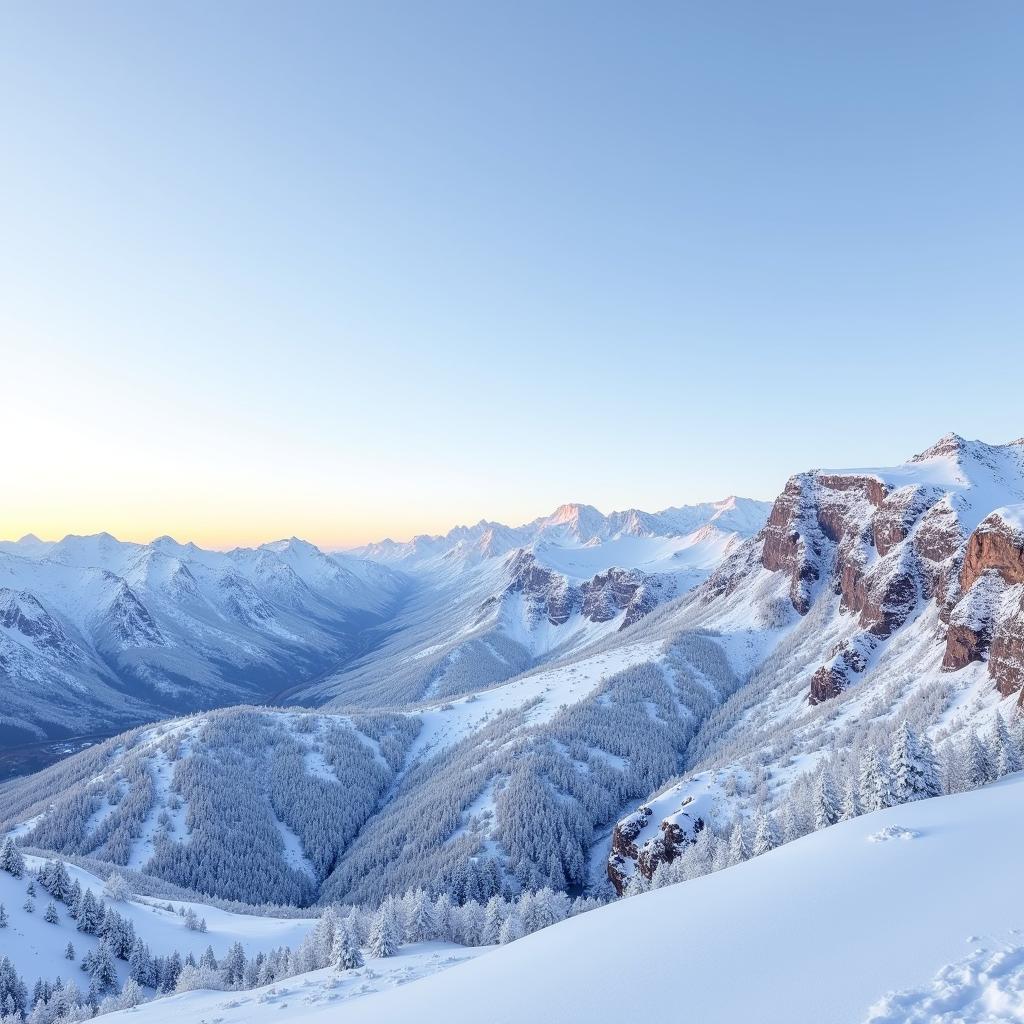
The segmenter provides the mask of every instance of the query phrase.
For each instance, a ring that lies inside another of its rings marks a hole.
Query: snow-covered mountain
[[[419,535],[405,543],[388,539],[353,550],[352,555],[388,564],[400,564],[405,568],[414,568],[442,559],[474,560],[506,554],[520,548],[528,548],[540,542],[575,547],[598,544],[625,537],[646,538],[683,538],[709,525],[725,534],[752,535],[763,525],[770,503],[733,496],[720,501],[670,508],[654,513],[631,509],[606,515],[590,505],[574,503],[562,504],[551,514],[518,527],[482,520],[474,526],[458,526],[445,535]]]
[[[403,595],[405,578],[384,567],[345,556],[330,556],[295,538],[259,548],[214,552],[162,537],[147,545],[120,542],[106,533],[46,543],[31,537],[0,545],[0,678],[6,698],[0,717],[2,736],[9,744],[97,731],[155,718],[174,710],[187,710],[262,698],[337,665],[364,648],[366,631],[390,617]]]
[[[925,986],[932,971],[954,959],[961,932],[1019,927],[1020,906],[995,894],[1015,838],[1008,823],[1020,780],[966,792],[1021,767],[1024,731],[1016,717],[1024,662],[1024,442],[992,446],[950,435],[900,467],[859,470],[815,470],[792,477],[757,534],[722,545],[714,523],[672,535],[611,528],[582,509],[554,516],[530,543],[467,558],[462,536],[445,550],[405,556],[411,593],[375,648],[343,671],[291,691],[293,698],[326,703],[317,711],[232,708],[136,730],[0,789],[0,824],[30,845],[134,869],[161,884],[185,885],[216,897],[375,907],[390,897],[419,890],[469,906],[543,888],[610,897],[656,891],[550,929],[423,985],[420,997],[479,1019],[478,991],[499,992],[507,972],[539,979],[519,1008],[588,1008],[593,980],[624,969],[615,993],[658,992],[662,947],[701,966],[686,1002],[705,1019],[742,1020],[755,1000],[761,1019],[861,1020],[887,987]],[[773,1018],[756,983],[730,987],[728,999],[708,980],[740,950],[743,963],[767,963],[764,986],[812,966],[813,982]],[[2,605],[4,620],[60,649],[75,633],[21,596]],[[285,545],[287,569],[316,581],[317,594],[334,585],[329,566],[297,545]],[[925,780],[916,797],[944,790],[955,795],[862,815],[897,799],[901,763]],[[765,950],[788,915],[807,923],[798,956],[766,958]],[[872,941],[879,910],[862,897],[868,891],[929,925],[886,926],[885,942]],[[930,996],[891,996],[871,1010],[878,1020],[914,1019]],[[257,571],[258,554],[248,553],[246,575],[287,608],[284,570]],[[943,878],[971,876],[950,916],[917,849]],[[569,947],[589,951],[578,971],[570,963],[564,1003],[547,964]],[[860,957],[855,974],[818,961],[836,948],[835,923]],[[706,579],[689,589],[675,557],[704,545]],[[125,597],[118,606],[125,633],[151,628]],[[1005,846],[978,859],[973,828]],[[677,590],[644,605],[643,591],[676,578]],[[926,931],[921,959],[895,952]],[[45,550],[26,563],[72,569]],[[754,846],[784,848],[736,868]],[[134,591],[136,577],[120,564],[107,570]],[[811,914],[825,899],[842,911]],[[605,1011],[618,1004],[597,985]],[[408,1008],[395,994],[396,1020]]]
[[[110,731],[165,714],[283,696],[314,705],[333,700],[368,706],[414,702],[433,695],[463,693],[510,677],[557,653],[569,653],[633,621],[704,579],[768,514],[764,503],[734,498],[650,514],[633,511],[605,516],[588,506],[564,505],[553,514],[516,529],[490,524],[453,530],[446,538],[418,538],[405,546],[384,542],[354,553],[327,553],[297,538],[223,553],[161,537],[149,544],[123,543],[106,533],[44,542],[33,536],[0,544],[0,679],[8,680],[11,698],[0,713],[0,736],[8,746]]]
[[[580,653],[698,585],[765,522],[770,504],[732,496],[720,502],[669,509],[653,514],[633,510],[605,515],[587,505],[565,505],[525,526],[514,528],[492,523],[457,528],[444,537],[420,537],[399,546],[388,540],[355,553],[381,559],[411,574],[417,589],[393,623],[389,635],[373,653],[332,676],[292,691],[291,698],[303,703],[330,701],[335,707],[408,704],[439,696],[456,696],[505,680],[540,664]]]

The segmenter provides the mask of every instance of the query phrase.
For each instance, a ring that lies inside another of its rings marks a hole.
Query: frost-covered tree
[[[964,772],[969,788],[976,788],[984,785],[996,779],[996,763],[986,739],[980,738],[971,727],[968,732],[963,750]]]
[[[502,924],[499,934],[498,940],[500,944],[507,944],[515,941],[523,937],[526,933],[524,928],[522,919],[517,911],[513,907],[510,911]]]
[[[229,949],[220,963],[221,978],[226,988],[239,988],[243,982],[247,960],[244,950],[240,942],[236,941]]]
[[[48,903],[44,916],[44,921],[50,924],[59,924],[59,916],[55,905],[52,901]]]
[[[7,837],[0,849],[0,870],[5,871],[16,878],[22,878],[25,869],[24,859],[18,847],[12,837]]]
[[[65,947],[64,954],[65,960],[74,961],[76,955],[73,943],[69,941]]]
[[[128,899],[130,895],[130,888],[126,879],[120,873],[114,872],[106,880],[104,887],[104,894],[110,899],[116,901],[124,901]]]
[[[893,800],[896,804],[937,796],[942,793],[936,764],[929,743],[918,738],[908,721],[904,720],[894,736],[889,765]]]
[[[758,816],[752,850],[753,856],[759,856],[776,848],[781,842],[773,816],[766,810],[762,810]]]
[[[858,816],[862,813],[858,796],[856,780],[851,776],[847,780],[843,790],[842,800],[840,807],[839,819],[842,821],[850,820]]]
[[[375,915],[369,938],[369,950],[372,956],[379,958],[385,958],[393,956],[399,946],[400,938],[399,924],[394,897],[388,897],[383,902]]]
[[[997,709],[994,716],[993,723],[987,738],[988,746],[992,750],[994,774],[997,778],[1021,770],[1021,752],[1010,733],[1002,716]]]
[[[405,936],[407,942],[418,942],[431,940],[437,937],[437,922],[435,917],[433,904],[424,889],[419,889],[413,895],[412,901],[405,918]]]
[[[751,855],[750,845],[747,839],[745,822],[742,816],[737,816],[734,821],[729,840],[729,863],[733,865],[740,863],[748,859]]]
[[[335,932],[332,959],[338,970],[350,970],[362,967],[364,963],[363,957],[358,940],[350,921],[346,919],[340,923]]]
[[[839,820],[839,808],[834,789],[832,776],[824,762],[818,769],[815,776],[814,793],[814,821],[816,829],[822,829],[834,824]]]
[[[17,972],[11,960],[6,956],[1,956],[0,961],[0,1004],[8,1014],[20,1016],[28,1010],[28,1000],[29,996],[27,987]]]
[[[859,766],[859,787],[861,804],[866,812],[881,810],[893,805],[894,801],[888,765],[883,762],[873,745],[869,745],[862,756]]]
[[[97,949],[90,955],[88,972],[91,980],[91,984],[99,995],[103,995],[109,992],[117,990],[119,984],[113,955],[105,939]]]
[[[0,902],[0,929],[8,928],[8,915],[5,906]]]

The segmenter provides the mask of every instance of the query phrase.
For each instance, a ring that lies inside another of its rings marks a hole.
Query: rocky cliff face
[[[982,521],[968,539],[958,582],[959,598],[951,610],[943,663],[945,669],[955,671],[974,661],[987,660],[989,673],[1000,693],[1005,697],[1021,689],[1024,678],[1024,506],[1016,505],[995,510]]]
[[[839,597],[840,614],[850,617],[844,637],[822,653],[822,662],[809,676],[808,699],[813,704],[837,696],[868,668],[885,643],[932,601],[938,606],[944,631],[937,641],[945,644],[943,665],[949,672],[987,658],[991,675],[1004,694],[1022,686],[1024,616],[1018,591],[1024,583],[1024,519],[1013,509],[992,508],[1024,498],[1024,440],[996,447],[949,435],[905,465],[889,469],[844,472],[816,471],[793,476],[775,502],[763,532],[707,582],[701,598],[709,604],[740,589],[761,569],[787,577],[789,599],[796,612],[805,616],[826,589]]]

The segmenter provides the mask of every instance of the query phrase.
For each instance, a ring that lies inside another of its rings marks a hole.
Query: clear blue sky
[[[1020,363],[1024,345],[1024,5],[1016,2],[710,3],[218,3],[11,3],[0,9],[0,223],[0,331],[5,477],[0,534],[109,530],[142,539],[162,532],[223,544],[298,532],[326,545],[435,529],[484,516],[519,522],[566,500],[648,508],[739,493],[769,498],[799,468],[898,461],[950,430],[999,442],[1023,434]]]

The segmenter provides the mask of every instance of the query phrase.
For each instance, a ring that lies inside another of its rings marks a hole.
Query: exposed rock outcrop
[[[593,623],[606,622],[625,612],[620,628],[624,628],[650,612],[659,602],[675,595],[675,585],[671,578],[647,575],[636,569],[610,568],[588,580],[577,582],[541,564],[532,552],[520,550],[510,558],[507,568],[512,578],[505,592],[521,594],[530,603],[536,620],[545,618],[553,625],[564,625],[575,612]]]

